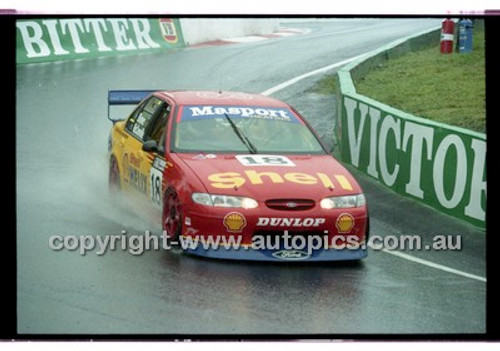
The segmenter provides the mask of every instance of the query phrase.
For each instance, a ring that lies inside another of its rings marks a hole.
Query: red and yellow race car
[[[172,245],[182,246],[186,252],[210,257],[245,260],[303,260],[310,261],[355,260],[367,257],[366,242],[369,224],[367,205],[361,188],[354,178],[326,149],[306,120],[290,105],[272,98],[255,94],[232,92],[190,91],[163,91],[111,90],[108,95],[108,116],[113,122],[109,140],[109,182],[111,188],[135,193],[151,205],[161,219],[164,232]],[[138,105],[126,119],[112,120],[109,114],[109,106],[131,104]]]

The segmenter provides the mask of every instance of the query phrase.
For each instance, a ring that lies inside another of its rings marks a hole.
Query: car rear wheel
[[[176,192],[172,191],[168,191],[165,198],[163,209],[163,229],[166,233],[169,240],[172,244],[178,243],[179,237],[181,233],[182,229],[182,219],[183,221],[182,205],[178,196]]]
[[[108,186],[109,190],[112,195],[116,194],[120,189],[121,188],[120,179],[120,175],[119,171],[118,164],[115,157],[111,157],[110,159],[109,168],[109,173]]]

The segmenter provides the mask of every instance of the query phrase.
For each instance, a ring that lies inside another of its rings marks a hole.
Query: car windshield
[[[322,146],[310,129],[288,108],[241,106],[190,105],[179,108],[176,125],[173,136],[173,149],[178,152],[243,153],[284,153],[313,154],[324,153]]]

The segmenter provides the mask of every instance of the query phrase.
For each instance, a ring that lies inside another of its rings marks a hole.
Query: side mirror
[[[142,150],[148,152],[158,152],[158,146],[156,141],[154,140],[148,140],[143,143]]]

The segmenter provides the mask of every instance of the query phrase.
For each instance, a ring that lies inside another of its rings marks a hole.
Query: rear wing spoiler
[[[139,104],[144,98],[159,90],[108,90],[108,119],[114,123],[118,120],[113,120],[110,116],[110,107],[113,105],[134,105]]]

